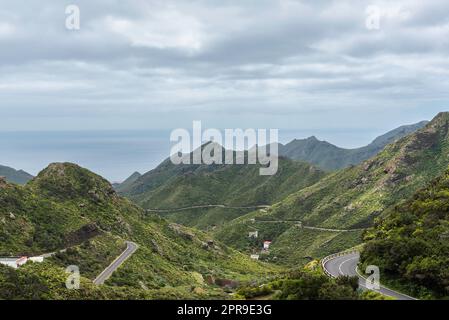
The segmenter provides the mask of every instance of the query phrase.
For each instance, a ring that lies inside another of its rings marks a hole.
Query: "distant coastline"
[[[110,131],[10,131],[0,132],[0,164],[22,169],[34,175],[47,166],[50,162],[73,162],[100,174],[112,182],[121,182],[135,171],[144,172],[151,170],[169,156],[170,146],[169,138],[170,130],[112,130]],[[303,138],[315,135],[320,138],[344,147],[357,147],[368,143],[383,131],[370,129],[358,130],[303,130],[279,129],[279,138],[281,143],[285,143],[297,138]]]

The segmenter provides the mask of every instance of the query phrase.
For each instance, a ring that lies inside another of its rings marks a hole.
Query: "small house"
[[[42,256],[37,256],[35,257],[30,257],[29,260],[33,262],[40,263],[42,263],[44,261],[44,257]]]
[[[251,231],[253,232],[249,232],[249,238],[258,238],[258,231]]]
[[[16,269],[24,264],[28,261],[28,258],[26,257],[11,257],[7,258],[0,258],[0,264],[2,264],[13,268]]]
[[[267,241],[269,240],[263,242],[263,248],[264,250],[268,250],[272,242],[273,241]]]

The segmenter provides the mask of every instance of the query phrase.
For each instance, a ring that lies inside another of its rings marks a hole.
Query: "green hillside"
[[[120,193],[121,192],[129,189],[133,183],[137,181],[141,176],[142,175],[138,172],[134,172],[131,176],[129,176],[126,180],[121,183],[114,183],[113,186],[116,191]]]
[[[334,229],[358,229],[372,226],[374,220],[386,209],[395,205],[410,196],[444,171],[449,163],[449,113],[441,113],[422,129],[389,145],[375,157],[360,164],[328,175],[315,184],[292,194],[274,205],[266,212],[256,212],[232,222],[216,233],[218,237],[230,245],[243,244],[248,236],[247,232],[251,227],[251,219],[280,220],[299,220],[306,226],[316,226]],[[282,250],[287,244],[301,252],[310,252],[314,256],[323,256],[331,250],[345,249],[361,242],[361,231],[343,232],[331,232],[327,237],[318,230],[315,237],[307,232],[290,224],[277,231],[266,234],[262,232],[261,237],[269,237],[273,241],[272,250]],[[287,261],[298,253],[292,253],[281,256],[283,261]],[[303,248],[305,243],[313,243],[313,250]]]
[[[9,300],[114,300],[132,300],[155,299],[198,299],[205,298],[186,289],[168,287],[160,289],[149,289],[147,290],[129,287],[109,286],[96,286],[87,278],[81,276],[80,283],[80,288],[77,290],[69,290],[64,286],[68,275],[63,268],[57,266],[50,262],[42,263],[29,263],[16,270],[2,265],[0,265],[0,299]]]
[[[382,276],[390,280],[399,280],[396,284],[417,296],[445,298],[449,298],[449,169],[440,177],[432,182],[429,186],[415,194],[412,199],[386,212],[383,217],[376,222],[375,226],[364,238],[368,241],[361,254],[361,262],[366,265],[370,264],[379,266]]]
[[[29,181],[33,178],[33,176],[22,170],[16,170],[12,168],[5,166],[0,165],[0,177],[4,177],[9,182],[23,185]]]
[[[324,172],[306,163],[280,157],[277,174],[270,176],[259,176],[259,165],[174,165],[168,159],[155,169],[145,174],[135,181],[129,189],[124,191],[123,194],[144,208],[153,209],[182,208],[192,206],[214,204],[221,204],[231,206],[244,206],[269,205],[284,198],[291,193],[313,184],[325,176]],[[252,211],[249,209],[205,208],[172,212],[161,212],[161,214],[173,221],[187,225],[205,228],[215,225],[219,225]]]
[[[424,127],[429,121],[423,121],[415,124],[402,126],[387,133],[377,138],[367,146],[353,149],[347,149],[338,147],[325,141],[319,141],[316,137],[312,137],[305,139],[296,139],[285,145],[279,145],[279,155],[292,159],[304,161],[314,164],[325,170],[335,170],[345,168],[351,165],[356,165],[374,156],[382,150],[387,145]]]
[[[204,298],[218,295],[223,296],[223,290],[218,287],[215,281],[245,281],[256,278],[262,278],[280,269],[272,266],[256,262],[216,241],[208,235],[176,224],[170,223],[153,214],[147,214],[143,210],[117,195],[110,184],[102,178],[73,164],[62,163],[50,165],[25,186],[10,184],[0,179],[0,256],[36,255],[69,248],[46,260],[51,270],[64,270],[66,266],[73,264],[80,266],[81,276],[91,280],[103,270],[124,248],[124,240],[134,241],[140,247],[126,262],[105,284],[109,285],[141,289],[158,290],[162,288],[172,287],[181,292],[190,292],[192,288],[198,287]],[[37,267],[36,272],[45,272]],[[16,275],[21,276],[22,270]]]

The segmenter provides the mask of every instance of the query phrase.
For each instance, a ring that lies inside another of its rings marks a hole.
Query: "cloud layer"
[[[393,1],[320,1],[269,0],[123,1],[115,0],[73,1],[81,10],[81,29],[76,31],[65,29],[65,7],[71,3],[63,1],[0,1],[0,110],[3,130],[44,129],[169,128],[190,126],[192,119],[203,120],[207,126],[221,127],[320,128],[377,128],[381,131],[397,125],[429,118],[435,113],[449,107],[449,2],[445,0],[419,1],[403,0]],[[367,20],[371,17],[373,6],[380,16],[378,29],[367,28]]]

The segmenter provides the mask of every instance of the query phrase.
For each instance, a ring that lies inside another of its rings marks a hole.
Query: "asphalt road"
[[[104,283],[112,274],[115,271],[138,249],[138,244],[128,241],[126,241],[127,247],[122,253],[122,254],[115,259],[93,282],[94,284],[99,285],[104,284]]]
[[[339,256],[329,260],[324,265],[324,267],[332,276],[337,277],[342,275],[353,276],[357,276],[359,279],[359,286],[363,289],[367,290],[366,285],[365,279],[360,276],[357,272],[356,268],[359,261],[359,253],[351,253],[345,255]],[[373,290],[388,296],[393,297],[398,300],[416,300],[416,299],[406,295],[387,288],[382,285],[379,290]]]

